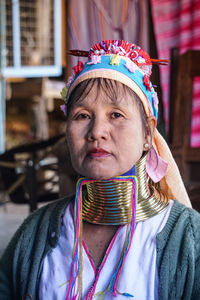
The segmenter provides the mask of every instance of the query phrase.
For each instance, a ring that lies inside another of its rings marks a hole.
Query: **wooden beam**
[[[184,159],[189,162],[199,162],[200,154],[200,148],[193,148],[189,147],[187,148],[186,149],[184,155]]]

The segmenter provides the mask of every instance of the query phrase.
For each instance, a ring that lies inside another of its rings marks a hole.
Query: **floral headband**
[[[137,45],[121,40],[106,40],[94,45],[89,52],[83,51],[71,50],[69,53],[76,56],[88,56],[88,60],[84,65],[82,61],[79,61],[77,65],[73,67],[74,74],[69,77],[67,85],[62,91],[61,95],[65,102],[65,104],[60,106],[66,116],[66,104],[71,93],[78,84],[83,81],[90,78],[97,78],[99,77],[111,79],[119,81],[129,87],[138,95],[142,102],[147,116],[155,116],[157,119],[158,111],[158,97],[149,78],[152,70],[152,63],[159,63],[164,64],[168,62],[165,60],[158,60],[150,59],[149,55]]]

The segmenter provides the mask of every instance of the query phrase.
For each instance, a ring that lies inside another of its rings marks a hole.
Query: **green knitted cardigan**
[[[65,198],[54,202],[36,211],[27,218],[18,230],[9,244],[0,261],[0,300],[22,300],[38,299],[39,283],[43,261],[46,255],[57,245],[60,232],[62,216],[71,199]],[[184,206],[177,201],[175,201],[164,229],[157,235],[157,264],[159,279],[159,299],[164,300],[170,299],[171,300],[196,300],[200,299],[200,214],[193,210]]]

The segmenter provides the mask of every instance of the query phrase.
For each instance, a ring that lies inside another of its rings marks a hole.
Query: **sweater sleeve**
[[[192,296],[192,299],[190,300],[193,300],[200,299],[200,257],[198,257],[198,259],[196,261],[196,268],[195,272],[194,285]]]
[[[11,300],[16,299],[16,278],[14,270],[15,270],[17,261],[17,253],[19,252],[20,244],[21,237],[26,226],[26,224],[30,218],[28,218],[20,227],[15,234],[8,245],[0,260],[0,299],[3,300]]]
[[[7,249],[2,257],[0,261],[0,299],[3,300],[11,300],[12,298],[12,257],[10,249],[7,248]]]
[[[35,212],[26,219],[19,228],[16,232],[11,240],[8,245],[0,260],[0,300],[8,300],[21,299],[21,292],[23,295],[23,290],[26,284],[25,281],[21,275],[24,274],[24,277],[28,277],[26,273],[30,264],[31,258],[30,256],[33,246],[35,238],[37,235],[37,229],[41,222],[40,220],[44,218],[44,214],[47,209],[47,206],[42,208]]]
[[[159,278],[159,287],[160,299],[165,300],[171,299],[192,300],[200,299],[200,214],[194,210],[184,206],[177,201],[176,200],[173,206],[167,223],[163,231],[158,234],[157,239],[157,262]]]
[[[194,282],[192,296],[191,300],[193,300],[200,299],[200,214],[193,210],[192,212],[191,210],[191,222],[194,236],[195,250],[195,269]]]
[[[0,260],[0,300],[15,300],[24,299],[25,295],[30,298],[30,294],[34,300],[37,292],[37,285],[42,262],[47,252],[56,246],[59,236],[62,211],[69,204],[69,199],[61,199],[41,208],[32,214],[24,221],[11,240]],[[56,234],[50,241],[49,236],[52,231]]]

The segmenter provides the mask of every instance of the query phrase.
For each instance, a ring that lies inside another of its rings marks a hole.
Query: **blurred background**
[[[151,78],[160,99],[159,130],[167,141],[177,162],[194,208],[200,211],[200,51],[200,1],[195,0],[33,0],[0,0],[0,255],[13,233],[26,216],[40,206],[59,197],[72,195],[75,189],[76,175],[71,166],[65,139],[65,118],[59,107],[63,104],[60,93],[71,73],[72,68],[77,62],[79,58],[66,55],[69,49],[89,50],[92,45],[104,39],[122,39],[138,44],[150,54],[151,58],[168,59],[170,63],[166,66],[153,65],[153,73]]]

